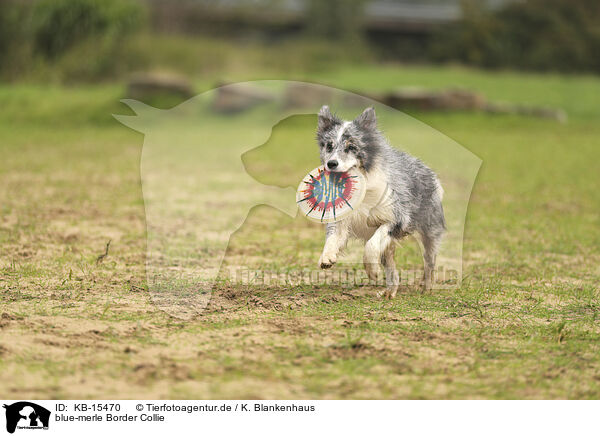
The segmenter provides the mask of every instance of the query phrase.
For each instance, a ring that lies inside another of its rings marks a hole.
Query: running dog
[[[414,233],[418,234],[422,243],[424,263],[423,287],[427,290],[431,289],[437,254],[446,226],[442,204],[443,190],[437,175],[420,160],[404,152],[392,148],[377,127],[377,121],[374,108],[367,108],[354,121],[344,121],[332,114],[328,106],[322,106],[318,116],[317,139],[322,164],[330,172],[344,172],[356,167],[366,177],[367,189],[363,203],[345,219],[328,224],[326,230],[326,241],[318,265],[323,269],[331,268],[350,237],[361,239],[365,241],[363,262],[368,276],[371,280],[377,280],[380,263],[385,271],[386,289],[378,295],[392,298],[396,296],[400,281],[394,258],[396,244],[406,236]]]

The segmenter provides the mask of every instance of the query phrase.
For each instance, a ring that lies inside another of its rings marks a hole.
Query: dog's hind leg
[[[378,277],[380,263],[384,256],[385,252],[392,242],[392,238],[390,234],[391,226],[390,224],[382,224],[375,232],[370,239],[366,242],[363,259],[364,266],[369,279],[376,281]]]
[[[390,299],[395,297],[400,283],[400,277],[396,267],[394,256],[396,244],[393,240],[384,252],[382,259],[383,266],[384,266],[386,282],[386,290],[382,292],[378,292],[378,296],[383,296],[386,298]]]
[[[424,273],[423,284],[424,290],[431,290],[433,275],[435,269],[436,259],[443,233],[442,231],[434,231],[429,233],[425,232],[421,233],[421,238],[423,246]]]

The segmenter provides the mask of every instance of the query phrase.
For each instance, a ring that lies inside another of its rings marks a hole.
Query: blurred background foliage
[[[470,0],[463,3],[464,18],[438,31],[431,47],[431,54],[434,59],[443,61],[456,60],[468,64],[490,68],[508,67],[532,70],[589,71],[600,72],[600,3],[596,0],[530,0],[508,3],[503,7],[491,13],[483,8],[481,2]]]
[[[532,70],[572,72],[600,72],[600,3],[595,0],[467,0],[461,1],[425,0],[420,2],[408,0],[329,0],[228,0],[0,0],[0,77],[5,80],[27,79],[69,83],[113,80],[134,72],[165,69],[195,76],[213,76],[221,72],[243,68],[247,65],[260,65],[266,72],[299,72],[324,69],[341,64],[379,62],[459,63],[494,69],[514,68]]]
[[[32,29],[32,41],[35,52],[51,59],[58,57],[80,42],[84,42],[95,37],[99,38],[112,48],[126,35],[139,29],[143,21],[145,11],[139,4],[128,1],[114,0],[40,0],[33,9],[31,31]]]

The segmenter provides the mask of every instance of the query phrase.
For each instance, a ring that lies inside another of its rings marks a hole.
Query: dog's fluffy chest
[[[366,178],[367,188],[364,200],[354,213],[349,216],[352,232],[356,237],[364,239],[369,239],[376,229],[383,224],[394,220],[392,196],[385,175],[380,172],[370,173]]]

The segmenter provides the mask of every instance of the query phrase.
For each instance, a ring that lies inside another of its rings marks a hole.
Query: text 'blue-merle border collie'
[[[329,171],[343,172],[355,167],[364,174],[367,184],[367,190],[363,203],[345,219],[327,225],[325,245],[318,264],[322,269],[329,268],[336,263],[338,254],[346,245],[349,237],[365,240],[364,265],[370,280],[377,280],[380,263],[384,267],[386,282],[386,291],[379,294],[390,298],[395,297],[400,281],[394,260],[395,245],[406,235],[417,233],[422,241],[424,262],[424,278],[423,285],[426,290],[431,289],[437,252],[446,227],[442,204],[443,190],[436,174],[417,158],[391,147],[377,127],[375,108],[368,108],[353,121],[344,121],[332,114],[328,106],[323,106],[319,112],[317,133],[321,162]]]

